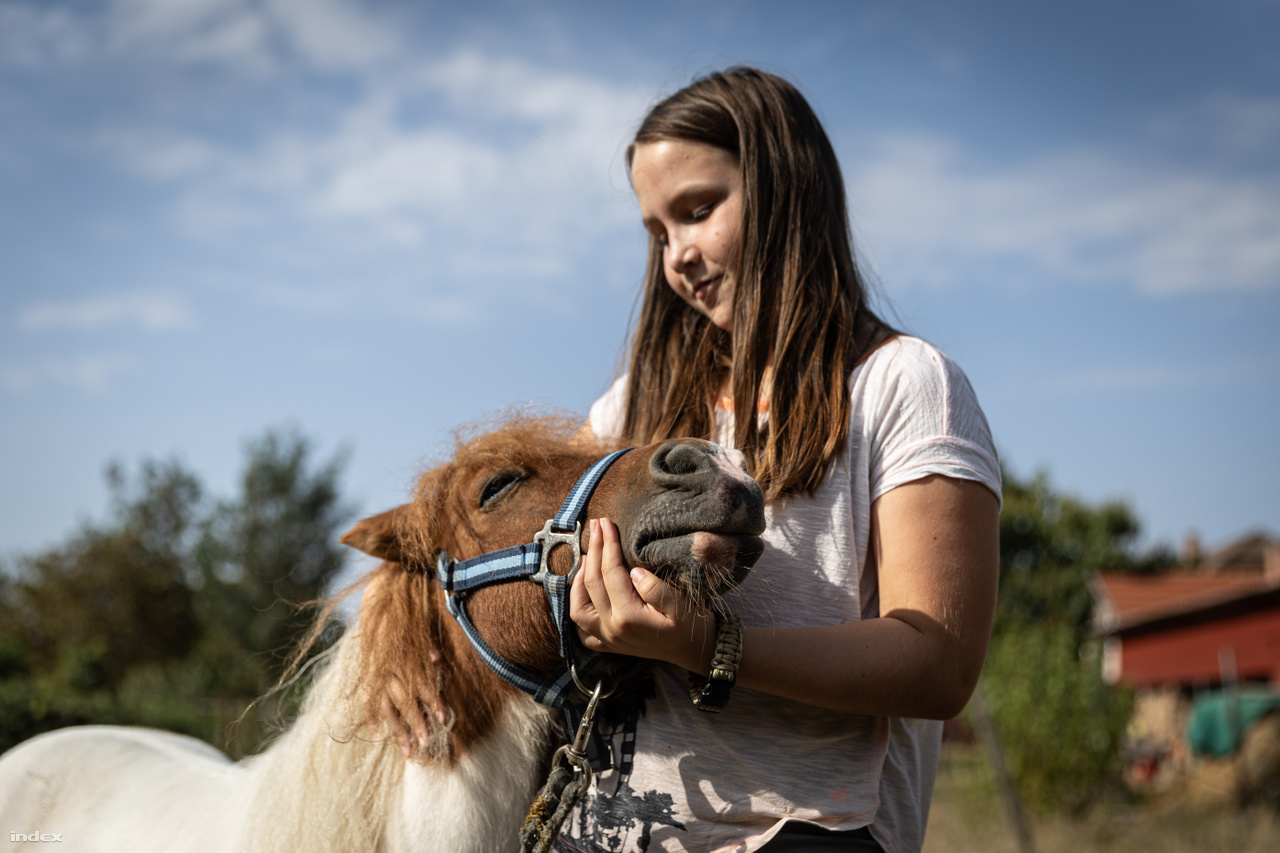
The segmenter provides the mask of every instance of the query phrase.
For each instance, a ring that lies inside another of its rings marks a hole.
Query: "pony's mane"
[[[363,725],[359,696],[360,637],[351,632],[322,654],[326,659],[318,664],[319,672],[294,723],[265,753],[245,760],[245,766],[256,778],[245,829],[253,849],[268,853],[302,850],[349,850],[372,849],[384,830],[385,820],[404,763],[393,740],[377,735]]]
[[[572,450],[596,450],[600,445],[580,419],[562,415],[538,415],[525,412],[508,412],[498,420],[475,423],[456,431],[454,452],[450,460],[429,470],[419,478],[409,510],[400,516],[397,530],[406,564],[428,570],[434,567],[440,543],[446,539],[449,520],[443,504],[449,498],[449,487],[461,469],[479,466],[538,464]]]

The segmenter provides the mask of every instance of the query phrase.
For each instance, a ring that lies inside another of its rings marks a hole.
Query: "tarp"
[[[1188,729],[1188,741],[1195,754],[1224,758],[1234,753],[1245,730],[1259,718],[1272,711],[1280,711],[1280,694],[1269,690],[1252,688],[1205,693],[1194,701]]]

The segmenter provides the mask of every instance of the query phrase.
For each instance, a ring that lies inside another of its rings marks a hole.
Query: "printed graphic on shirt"
[[[609,853],[624,849],[646,853],[652,840],[655,827],[670,827],[684,832],[685,826],[674,818],[673,798],[671,794],[652,790],[638,795],[632,790],[628,780],[623,780],[616,793],[611,796],[598,795],[583,800],[574,814],[573,847],[585,853]]]

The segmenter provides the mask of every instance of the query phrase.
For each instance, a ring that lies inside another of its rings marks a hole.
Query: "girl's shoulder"
[[[627,380],[628,375],[624,373],[614,381],[608,390],[591,405],[588,416],[588,423],[597,437],[604,439],[618,437],[621,433],[625,415]]]
[[[850,375],[850,387],[855,395],[869,391],[919,389],[923,386],[950,385],[958,381],[968,384],[963,372],[953,360],[933,344],[914,336],[899,334],[886,341],[862,359]]]
[[[923,362],[947,357],[939,348],[924,339],[904,333],[899,333],[891,336],[860,360],[859,367],[892,361],[916,361]]]
[[[963,437],[987,446],[991,445],[990,430],[975,390],[963,370],[939,348],[919,338],[901,335],[880,346],[852,372],[849,385],[855,422],[863,429],[897,434],[903,441],[928,435]]]

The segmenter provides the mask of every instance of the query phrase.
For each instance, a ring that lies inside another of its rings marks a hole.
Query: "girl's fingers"
[[[409,731],[388,693],[383,695],[380,704],[380,716],[394,737],[406,757],[410,757],[412,752],[412,739]]]
[[[418,702],[409,696],[403,684],[398,678],[392,677],[388,682],[386,695],[383,701],[384,714],[396,737],[402,751],[408,757],[412,756],[415,740],[418,746],[425,747],[429,739],[429,728]]]
[[[679,619],[689,608],[687,599],[652,572],[640,567],[634,567],[629,574],[629,583],[640,600],[645,604],[672,619]]]
[[[588,551],[584,559],[583,583],[599,620],[606,621],[611,617],[613,604],[609,589],[602,574],[604,551],[600,519],[593,519],[589,521],[591,534]]]
[[[578,627],[578,635],[585,648],[595,651],[608,651],[666,660],[681,658],[686,648],[701,635],[701,624],[686,623],[690,608],[683,596],[651,572],[642,568],[629,569],[622,554],[619,532],[610,520],[602,518],[590,520],[588,548],[570,591],[570,616]]]
[[[573,580],[570,592],[570,617],[577,627],[577,631],[579,638],[587,648],[595,650],[597,647],[591,643],[596,642],[593,632],[598,631],[599,621],[598,613],[590,597],[585,584],[584,566]]]
[[[585,565],[571,583],[570,592],[570,618],[580,627],[591,621],[595,621],[597,617],[595,607],[591,600],[585,584]]]
[[[601,556],[600,571],[612,609],[629,609],[642,604],[633,587],[629,571],[622,553],[618,529],[607,517],[593,521],[593,532],[599,530],[601,545],[600,552]]]
[[[405,756],[410,757],[412,753],[413,737],[409,723],[405,719],[400,709],[404,696],[403,685],[395,678],[390,680],[380,702],[382,717],[388,728],[395,738]]]
[[[579,636],[589,648],[598,649],[598,642],[594,645],[588,640],[595,640],[603,620],[610,611],[610,602],[601,573],[602,548],[600,543],[599,522],[593,518],[589,523],[589,534],[588,547],[570,590],[570,617],[579,627]]]

